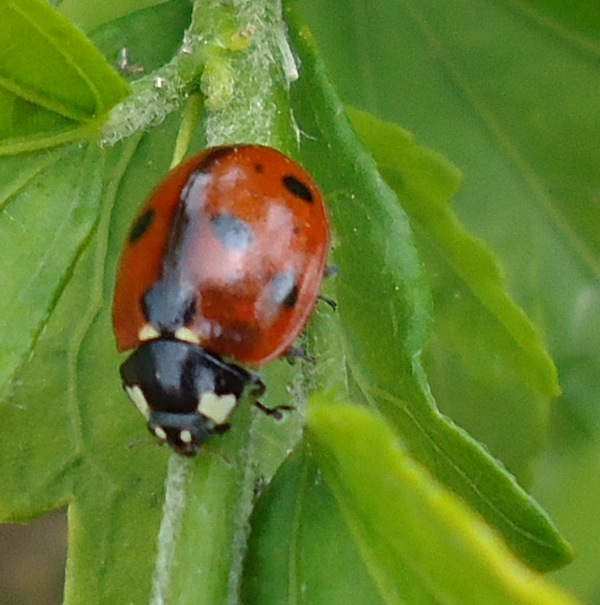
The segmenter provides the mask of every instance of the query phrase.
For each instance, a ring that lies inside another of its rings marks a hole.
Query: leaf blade
[[[524,313],[507,293],[503,274],[490,249],[479,239],[469,234],[460,223],[447,204],[448,197],[458,187],[458,174],[452,182],[441,182],[430,195],[423,180],[435,182],[431,174],[442,174],[436,168],[443,161],[430,152],[417,146],[410,134],[395,125],[380,120],[365,112],[349,109],[350,116],[354,126],[373,154],[382,175],[397,194],[412,221],[447,260],[447,264],[454,277],[447,276],[447,271],[440,263],[429,269],[429,275],[438,275],[435,282],[442,284],[458,282],[463,292],[453,293],[454,307],[444,306],[444,313],[451,313],[455,321],[466,323],[466,317],[473,318],[472,313],[461,304],[468,294],[476,300],[487,329],[477,329],[484,344],[477,347],[480,355],[492,358],[498,354],[527,385],[546,396],[556,396],[560,394],[557,371],[536,330]],[[486,343],[490,350],[485,350]]]
[[[128,93],[128,86],[87,38],[46,2],[38,0],[4,0],[0,5],[0,16],[3,26],[0,30],[0,89],[2,93],[2,104],[11,110],[3,112],[0,118],[0,134],[3,138],[31,136],[56,132],[101,118]],[[32,121],[32,113],[37,116]]]
[[[532,576],[518,562],[496,535],[491,532],[452,494],[446,491],[419,465],[412,461],[385,423],[363,409],[316,398],[308,410],[308,433],[320,468],[339,505],[366,563],[374,575],[382,575],[384,583],[393,588],[404,565],[428,587],[433,598],[443,603],[507,603],[567,604],[577,602],[556,588]],[[473,570],[477,570],[478,583],[473,583]]]
[[[352,400],[377,409],[395,426],[416,458],[433,472],[436,478],[465,498],[491,525],[500,529],[511,546],[534,568],[544,570],[560,567],[572,559],[572,551],[541,507],[519,487],[512,475],[479,444],[437,410],[419,357],[429,335],[430,307],[420,262],[416,255],[407,221],[394,196],[377,174],[373,160],[356,139],[328,79],[323,65],[315,53],[309,33],[305,28],[294,36],[297,51],[303,58],[303,78],[297,85],[296,94],[304,93],[305,107],[298,103],[296,115],[302,130],[313,135],[303,146],[304,159],[323,189],[330,206],[337,240],[332,258],[343,268],[334,286],[339,306],[337,320],[323,322],[324,332],[317,341],[319,356],[347,367],[344,381],[333,386]],[[317,368],[323,388],[332,388],[330,370]],[[331,349],[341,342],[342,351]]]

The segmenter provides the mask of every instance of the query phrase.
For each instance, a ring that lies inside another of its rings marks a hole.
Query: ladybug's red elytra
[[[247,392],[255,402],[265,388],[259,376],[242,365],[260,366],[285,354],[302,331],[316,302],[325,270],[330,235],[326,211],[321,194],[308,173],[290,158],[271,148],[254,145],[238,145],[209,148],[172,170],[154,191],[134,221],[124,249],[117,278],[113,310],[113,322],[119,351],[135,350],[120,368],[125,390],[148,421],[149,431],[181,455],[194,456],[211,434],[224,432],[241,396]]]

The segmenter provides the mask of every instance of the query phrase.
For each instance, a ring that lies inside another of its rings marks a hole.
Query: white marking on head
[[[126,386],[125,389],[130,398],[136,407],[147,420],[150,418],[151,411],[150,407],[147,402],[144,394],[142,390],[139,386],[135,385],[133,386]]]
[[[138,337],[140,341],[144,341],[156,339],[160,336],[160,332],[150,323],[146,323],[140,330],[138,333]]]
[[[200,342],[199,336],[192,330],[186,327],[180,327],[175,331],[174,335],[176,339],[181,341],[188,342],[194,344],[199,344]]]
[[[156,426],[152,428],[154,433],[161,441],[166,441],[167,439],[167,434],[165,430],[160,426]]]
[[[236,395],[228,394],[219,396],[212,392],[203,394],[197,406],[197,411],[218,425],[225,423],[233,411],[237,403]]]
[[[183,443],[190,444],[192,441],[192,435],[190,431],[186,429],[180,431],[180,436],[179,434],[180,439]]]

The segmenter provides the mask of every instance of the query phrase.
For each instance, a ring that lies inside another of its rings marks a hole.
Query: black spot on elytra
[[[195,169],[195,172],[208,173],[216,161],[225,157],[235,152],[236,148],[232,146],[223,146],[221,147],[216,147],[206,153],[202,160]]]
[[[313,196],[311,192],[308,187],[294,176],[284,176],[282,181],[287,190],[295,196],[307,202],[312,203],[313,201]]]
[[[252,229],[248,223],[230,214],[223,213],[211,217],[211,226],[216,237],[222,242],[225,247],[235,250],[243,250],[248,248],[251,244],[254,238],[254,234]]]
[[[275,276],[272,280],[270,286],[270,291],[272,299],[275,303],[289,309],[294,307],[298,299],[298,293],[297,276],[295,270],[288,270]]]
[[[155,212],[153,209],[149,209],[138,217],[135,222],[129,234],[129,243],[134,243],[140,239],[147,231],[153,222],[155,217]]]
[[[296,305],[298,298],[298,288],[295,284],[292,289],[288,293],[285,299],[283,300],[282,305],[287,308],[292,308]]]
[[[254,166],[254,170],[257,174],[261,174],[264,173],[264,165],[260,163],[256,163]]]

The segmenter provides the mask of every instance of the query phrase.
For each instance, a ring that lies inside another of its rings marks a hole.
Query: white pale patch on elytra
[[[181,341],[188,342],[194,344],[199,344],[200,342],[198,335],[194,331],[189,328],[185,327],[180,327],[175,331],[174,335],[176,339]]]
[[[160,332],[150,323],[146,323],[138,332],[138,337],[140,341],[144,341],[156,339],[160,336]]]
[[[165,441],[167,440],[167,434],[165,430],[160,426],[156,426],[152,428],[154,433],[160,440]]]
[[[151,410],[147,402],[144,394],[142,390],[139,386],[135,385],[133,386],[126,386],[125,388],[127,393],[132,401],[136,407],[147,420],[150,418]]]
[[[180,439],[183,443],[190,444],[192,441],[192,435],[190,431],[186,429],[185,429],[181,431],[180,432],[180,436],[179,434]]]
[[[211,420],[218,425],[225,423],[231,414],[236,405],[237,401],[235,395],[229,394],[219,396],[211,392],[204,394],[201,398],[197,407],[197,411]]]

